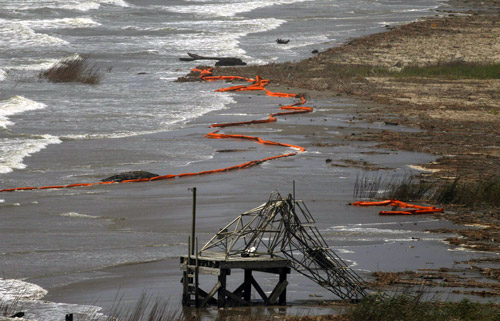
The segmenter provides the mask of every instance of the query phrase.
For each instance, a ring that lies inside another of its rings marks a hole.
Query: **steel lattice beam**
[[[259,256],[264,255],[285,257],[290,261],[294,269],[330,291],[342,299],[351,300],[359,300],[365,296],[366,292],[362,286],[363,280],[354,272],[345,263],[328,245],[315,226],[313,217],[303,201],[294,201],[290,194],[285,200],[279,193],[273,193],[267,203],[242,214],[220,230],[200,251],[200,255],[214,253],[223,253],[226,257],[235,256]]]

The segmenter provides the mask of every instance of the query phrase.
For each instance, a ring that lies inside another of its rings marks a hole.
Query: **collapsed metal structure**
[[[264,204],[242,214],[224,227],[199,251],[199,258],[224,255],[225,260],[249,258],[284,258],[288,260],[291,267],[333,293],[342,299],[356,301],[362,299],[367,294],[362,285],[363,281],[328,245],[316,227],[315,222],[304,202],[296,200],[290,195],[285,199],[278,193],[272,193],[268,201]]]

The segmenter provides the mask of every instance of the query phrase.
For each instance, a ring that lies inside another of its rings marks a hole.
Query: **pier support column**
[[[251,297],[252,277],[252,270],[248,269],[245,269],[244,272],[244,283],[243,296],[243,300],[248,301],[246,302],[251,302]]]
[[[227,275],[231,273],[226,269],[220,269],[220,273],[218,277],[218,280],[220,284],[220,288],[218,290],[218,296],[217,301],[218,307],[225,307],[226,303],[226,285]]]
[[[285,268],[281,268],[283,269],[280,269],[279,278],[279,284],[288,284],[287,279],[287,275],[289,272],[289,270]],[[286,288],[280,293],[278,304],[281,305],[286,305],[287,293]]]

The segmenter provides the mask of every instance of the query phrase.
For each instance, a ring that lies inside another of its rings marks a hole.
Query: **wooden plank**
[[[216,268],[212,268],[200,266],[198,268],[198,273],[203,274],[216,275],[220,275],[220,269]],[[194,265],[190,265],[186,266],[187,265],[181,265],[179,269],[185,271],[189,269],[195,270],[195,266]]]
[[[208,301],[212,299],[216,300],[213,297],[218,291],[221,287],[223,285],[219,282],[217,282],[215,286],[212,289],[205,297],[202,302],[201,301],[200,307],[205,307],[208,302]]]
[[[229,269],[233,268],[252,269],[258,269],[281,268],[290,266],[290,262],[287,260],[276,260],[272,261],[266,260],[237,260],[239,261],[233,260],[220,261],[220,267]]]
[[[205,298],[209,296],[209,293],[206,292],[202,289],[200,288],[198,289],[200,297]],[[212,297],[210,298],[208,298],[207,304],[209,304],[216,305],[217,303],[216,299]]]
[[[259,294],[264,301],[267,306],[268,301],[268,297],[267,296],[260,286],[257,282],[252,275],[250,275],[250,279],[251,283]]]
[[[270,296],[268,301],[270,305],[273,305],[284,290],[286,290],[287,284],[288,286],[288,281],[285,280],[285,281],[278,283],[278,284],[273,291]]]
[[[240,294],[245,288],[246,284],[244,281],[237,289],[233,291],[233,293],[238,294]]]
[[[273,268],[259,268],[251,269],[254,271],[266,273],[279,274],[281,274],[285,269],[285,273],[289,274],[291,270],[290,268],[286,267],[275,267]]]
[[[228,297],[232,300],[236,301],[237,302],[241,305],[247,306],[251,303],[244,300],[240,297],[231,292],[226,289],[223,290],[223,291],[227,297]]]

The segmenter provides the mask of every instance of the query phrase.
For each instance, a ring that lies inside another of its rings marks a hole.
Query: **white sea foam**
[[[95,0],[91,1],[69,0],[40,0],[36,1],[20,1],[9,1],[9,2],[0,4],[0,10],[18,10],[16,11],[33,10],[46,8],[51,9],[60,9],[69,10],[84,11],[95,10],[100,8],[102,4],[112,5],[122,7],[129,7],[129,5],[126,1],[122,0]]]
[[[23,162],[24,158],[29,156],[45,148],[51,144],[58,144],[62,141],[57,137],[50,135],[43,135],[41,136],[36,136],[28,139],[20,138],[6,138],[0,139],[0,174],[10,172],[16,169],[22,169],[27,167]]]
[[[23,300],[37,300],[43,298],[47,294],[46,290],[37,285],[19,280],[13,279],[0,279],[0,300],[5,302]]]
[[[63,18],[57,19],[35,20],[28,20],[20,21],[18,22],[28,26],[35,29],[46,29],[69,28],[85,28],[97,26],[101,25],[101,24],[88,17],[79,17],[75,18]]]
[[[384,229],[365,227],[343,226],[334,226],[336,227],[332,227],[328,230],[333,231],[344,232],[356,234],[378,234],[383,235],[392,234],[397,235],[408,234],[407,230]]]
[[[192,21],[170,22],[165,25],[178,28],[186,27],[194,32],[182,34],[162,39],[154,38],[146,45],[163,50],[163,48],[172,48],[181,52],[188,51],[194,51],[208,55],[226,55],[239,57],[243,58],[252,63],[258,63],[250,57],[246,55],[246,51],[239,47],[239,39],[251,33],[258,33],[276,29],[287,21],[286,20],[273,18],[261,18],[263,19],[225,20],[217,20],[209,21],[205,20],[197,21]]]
[[[14,124],[8,118],[8,116],[25,112],[31,110],[42,109],[46,107],[46,105],[26,98],[21,96],[14,96],[6,100],[0,102],[0,127],[7,128],[5,127],[10,126]]]
[[[58,59],[48,59],[38,62],[33,62],[22,64],[23,65],[10,66],[9,69],[14,70],[41,70],[48,69],[53,66],[53,65],[59,61]]]
[[[7,72],[1,69],[0,70],[0,81],[1,81],[5,80],[7,76]]]
[[[18,22],[13,22],[9,20],[0,19],[0,41],[3,47],[12,48],[21,48],[37,46],[53,46],[66,45],[69,43],[62,39],[45,34],[36,32],[26,24]]]
[[[255,10],[261,8],[277,5],[283,5],[303,2],[314,1],[312,0],[276,0],[272,1],[260,0],[248,2],[242,2],[241,1],[229,3],[215,3],[178,6],[171,6],[166,9],[170,11],[180,13],[194,14],[202,16],[215,16],[232,17],[238,14]]]
[[[19,280],[13,279],[0,279],[0,306],[8,306],[15,307],[17,311],[22,311],[25,313],[24,320],[59,321],[66,313],[73,313],[83,319],[96,320],[107,320],[106,316],[100,312],[101,308],[95,306],[58,303],[42,300],[41,299],[47,294],[46,290],[37,285]]]
[[[95,216],[84,214],[82,214],[74,212],[66,212],[68,213],[63,213],[58,216],[67,217],[76,218],[91,219],[95,219],[100,218],[99,216]]]
[[[202,91],[199,95],[191,98],[192,101],[183,105],[184,109],[176,111],[174,115],[170,112],[151,114],[151,118],[156,118],[156,121],[160,121],[154,127],[154,129],[147,129],[124,131],[118,131],[104,132],[97,134],[76,134],[64,135],[60,137],[63,140],[75,140],[98,139],[115,139],[152,134],[168,131],[179,127],[192,120],[202,116],[211,111],[224,109],[228,104],[235,103],[232,93],[228,93],[222,94],[211,91]],[[133,115],[135,122],[139,113]],[[143,114],[142,117],[150,116],[148,114]]]

